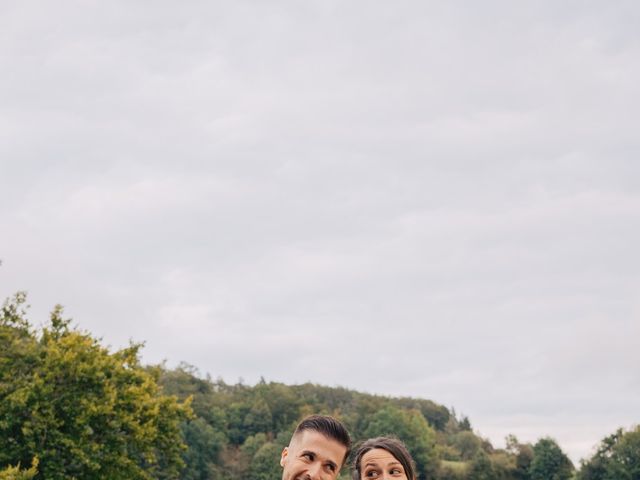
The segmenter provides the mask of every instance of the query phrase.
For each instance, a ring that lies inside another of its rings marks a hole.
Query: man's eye
[[[326,464],[326,469],[330,472],[335,472],[336,468],[335,465],[331,464]]]
[[[313,461],[314,459],[314,455],[312,453],[308,453],[308,452],[302,455],[304,458],[310,461]]]
[[[378,478],[378,472],[374,470],[370,470],[370,471],[365,472],[365,477],[368,478],[374,478],[372,479]]]

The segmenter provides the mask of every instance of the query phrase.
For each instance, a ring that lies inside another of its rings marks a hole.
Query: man
[[[329,416],[313,415],[306,418],[298,424],[292,436],[288,447],[285,447],[282,453],[280,463],[283,468],[282,480],[335,480],[349,453],[351,446],[351,441],[348,433],[343,425],[335,419]]]

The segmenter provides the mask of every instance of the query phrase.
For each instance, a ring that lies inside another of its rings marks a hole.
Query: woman
[[[390,437],[378,437],[367,440],[359,446],[355,454],[353,468],[353,480],[385,480],[389,479],[398,480],[417,480],[415,464],[405,445],[401,441],[396,438]]]

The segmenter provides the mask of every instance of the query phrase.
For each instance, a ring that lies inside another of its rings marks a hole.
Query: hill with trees
[[[430,399],[376,396],[348,389],[311,384],[290,385],[262,380],[255,385],[231,384],[204,376],[186,363],[170,370],[163,365],[145,366],[139,361],[139,343],[113,353],[88,333],[76,329],[62,315],[62,308],[55,307],[47,324],[36,330],[26,317],[26,296],[20,293],[5,302],[0,312],[0,480],[45,479],[99,479],[270,480],[282,477],[278,459],[298,421],[309,413],[331,414],[345,423],[356,442],[378,435],[394,434],[404,441],[415,458],[421,480],[640,480],[640,429],[620,430],[604,439],[591,459],[583,461],[578,472],[554,439],[542,438],[533,444],[519,442],[514,436],[508,436],[505,449],[496,448],[472,429],[471,420]],[[348,479],[349,468],[344,468],[341,479]]]
[[[278,479],[281,473],[277,460],[299,419],[311,413],[321,413],[335,416],[345,424],[356,441],[380,435],[393,434],[404,441],[415,459],[421,479],[464,480],[536,480],[547,479],[567,480],[573,477],[573,465],[553,439],[543,438],[533,445],[520,443],[514,436],[509,437],[506,449],[497,449],[486,439],[473,432],[468,418],[430,400],[414,398],[398,398],[367,394],[348,389],[310,384],[288,385],[262,380],[256,385],[230,384],[201,377],[194,368],[184,364],[173,370],[163,370],[159,380],[165,392],[181,399],[191,398],[195,419],[184,424],[188,461],[182,478],[191,480],[218,479]]]

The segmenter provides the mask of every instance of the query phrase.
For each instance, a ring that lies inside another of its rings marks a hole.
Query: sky
[[[27,289],[33,323],[42,324],[58,302],[75,323],[115,349],[144,340],[143,362],[177,365],[181,360],[225,381],[311,382],[374,393],[429,398],[470,417],[474,429],[500,446],[509,432],[525,442],[552,435],[574,461],[589,455],[602,436],[640,422],[640,135],[640,3],[633,1],[319,1],[30,1],[5,0],[0,11],[0,299]]]

